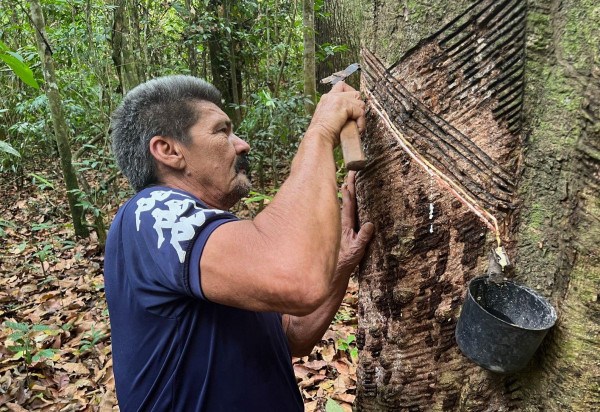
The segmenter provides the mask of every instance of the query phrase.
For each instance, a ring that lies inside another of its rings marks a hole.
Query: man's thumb
[[[375,229],[374,225],[370,222],[365,222],[361,227],[357,235],[357,241],[361,246],[367,244],[373,236]]]

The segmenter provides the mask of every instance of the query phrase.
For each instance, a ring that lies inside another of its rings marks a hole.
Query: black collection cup
[[[459,317],[455,333],[457,344],[464,355],[479,365],[493,372],[510,373],[523,369],[528,363],[549,330],[554,324],[557,318],[556,312],[550,303],[531,289],[511,281],[496,283],[483,276],[471,280],[468,285],[468,292]]]

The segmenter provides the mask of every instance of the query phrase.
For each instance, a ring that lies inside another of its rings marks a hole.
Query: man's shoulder
[[[137,205],[135,206],[146,205],[158,206],[163,205],[170,201],[181,202],[192,204],[193,203],[197,208],[208,209],[212,209],[199,199],[190,193],[183,190],[164,186],[148,186],[137,193],[127,202]]]
[[[190,241],[196,238],[200,232],[209,233],[204,229],[228,221],[237,220],[236,216],[226,211],[211,208],[192,195],[181,190],[162,186],[156,186],[143,189],[121,207],[113,223],[118,228],[115,235],[122,239],[135,237],[154,243],[159,250],[170,245],[177,251],[179,260],[183,262]]]
[[[212,208],[191,194],[182,190],[161,186],[152,186],[144,189],[139,192],[122,206],[117,217],[126,221],[135,220],[136,229],[139,230],[142,223],[146,221],[151,221],[155,224],[163,223],[188,222],[197,226],[202,224],[206,220],[219,217],[224,218],[237,219],[235,215],[227,211]]]
[[[229,212],[209,207],[202,201],[193,195],[185,191],[164,186],[152,186],[143,189],[137,193],[120,208],[120,214],[135,215],[137,221],[144,215],[165,212],[172,216],[182,217],[190,213],[194,214],[202,210],[202,214],[217,215],[224,214],[230,216],[235,216]]]

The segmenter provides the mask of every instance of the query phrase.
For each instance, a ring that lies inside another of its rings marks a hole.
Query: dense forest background
[[[24,2],[0,0],[0,190],[0,319],[0,410],[109,410],[116,407],[112,369],[108,315],[103,295],[102,252],[108,224],[119,206],[132,192],[116,168],[110,150],[110,116],[128,90],[148,79],[167,74],[189,74],[207,79],[222,91],[226,110],[234,122],[237,133],[251,144],[254,191],[238,207],[237,214],[250,217],[267,204],[287,174],[291,158],[308,123],[315,91],[305,93],[304,60],[314,59],[316,65],[328,64],[335,72],[341,68],[330,62],[348,50],[348,45],[328,43],[316,36],[315,54],[304,55],[306,37],[315,39],[315,32],[302,23],[331,19],[323,1],[239,1],[187,0],[158,2],[145,0],[57,0]],[[353,343],[356,318],[350,303],[345,303],[333,327],[311,357],[293,360],[308,411],[327,406],[329,410],[348,410],[354,398],[356,350]],[[351,287],[347,300],[356,302],[356,286]]]
[[[304,112],[303,79],[302,8],[300,3],[274,1],[250,2],[181,1],[177,2],[119,1],[112,2],[76,1],[45,1],[42,7],[47,21],[42,43],[54,64],[61,105],[80,189],[75,195],[88,218],[106,214],[113,202],[118,202],[127,193],[119,193],[118,175],[108,149],[110,115],[126,92],[139,83],[157,76],[177,73],[190,74],[208,79],[222,91],[228,113],[235,122],[238,133],[251,143],[257,191],[262,193],[278,185],[285,174],[284,168],[293,153],[308,119]],[[3,143],[0,155],[2,172],[10,173],[21,184],[32,178],[43,187],[60,179],[49,171],[39,172],[38,167],[47,165],[47,160],[58,157],[47,94],[23,82],[5,65],[2,69],[3,96],[0,133]],[[22,3],[2,0],[0,19],[0,38],[4,47],[31,68],[35,79],[42,83],[42,66],[36,43],[36,32],[30,10]],[[337,46],[323,43],[317,50],[318,59],[333,54]]]

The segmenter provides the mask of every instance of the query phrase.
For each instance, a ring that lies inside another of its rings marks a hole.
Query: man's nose
[[[232,140],[234,147],[236,151],[236,154],[249,153],[250,149],[250,147],[248,143],[234,134],[232,134]]]

